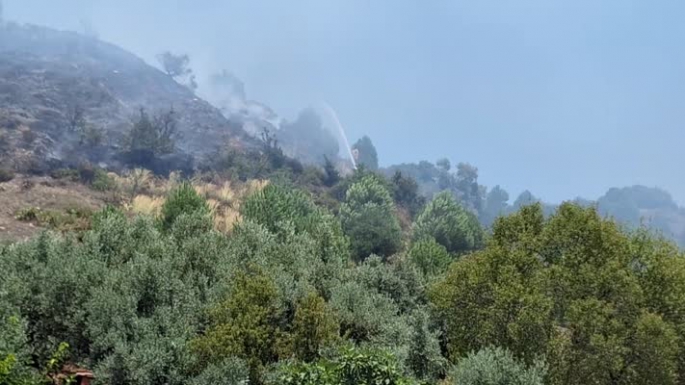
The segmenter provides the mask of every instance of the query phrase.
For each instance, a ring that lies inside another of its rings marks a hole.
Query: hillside
[[[143,108],[152,113],[173,109],[178,120],[179,140],[176,141],[178,154],[200,158],[231,141],[235,145],[248,145],[254,141],[236,124],[229,122],[220,111],[165,74],[127,51],[99,40],[71,32],[63,32],[36,26],[22,26],[10,23],[0,27],[0,163],[22,171],[39,171],[65,161],[76,162],[85,159],[116,167],[116,156],[126,131],[130,128],[133,117]],[[70,129],[79,118],[103,136],[95,145],[85,149],[78,147],[79,136]]]

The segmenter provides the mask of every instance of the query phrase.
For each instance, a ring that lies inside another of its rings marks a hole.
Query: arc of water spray
[[[338,118],[337,114],[333,108],[329,104],[325,102],[320,102],[323,108],[333,121],[338,131],[344,142],[350,160],[355,170],[357,168],[355,159],[354,158],[351,147],[349,143],[348,139],[343,127]]]

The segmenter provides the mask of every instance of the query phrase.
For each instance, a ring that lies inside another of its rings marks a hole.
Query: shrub
[[[320,350],[326,345],[329,344],[337,339],[339,326],[335,318],[322,297],[315,293],[310,293],[300,301],[294,316],[292,335],[293,350],[297,358],[308,362],[314,360],[319,357]]]
[[[426,276],[435,276],[445,271],[451,262],[452,259],[444,246],[438,243],[432,238],[425,238],[413,244],[409,252],[409,258],[421,271]]]
[[[247,385],[249,380],[249,370],[246,364],[243,360],[233,357],[231,357],[219,363],[210,365],[206,368],[196,377],[190,381],[190,385]]]
[[[84,208],[71,208],[64,211],[64,212],[52,210],[42,210],[36,207],[30,207],[19,210],[15,216],[16,220],[31,222],[36,222],[38,225],[61,231],[76,231],[87,230],[90,226],[90,220],[93,214],[91,210]]]
[[[546,372],[546,366],[541,362],[535,362],[531,367],[517,361],[509,351],[499,348],[484,348],[476,353],[472,353],[458,363],[450,375],[450,380],[452,384],[457,385],[543,385]]]
[[[116,183],[114,179],[108,175],[107,171],[100,169],[95,169],[94,178],[90,186],[95,190],[104,192],[105,191],[110,191],[116,189]]]
[[[398,251],[401,246],[401,229],[398,221],[394,213],[394,207],[392,199],[387,189],[371,176],[365,176],[362,180],[352,185],[347,192],[345,202],[341,205],[340,213],[343,229],[350,239],[351,250],[358,260],[363,260],[372,254],[387,257]]]
[[[411,379],[404,376],[396,361],[391,354],[381,350],[346,348],[341,351],[336,358],[329,360],[322,360],[313,364],[296,364],[287,366],[283,369],[283,373],[278,380],[278,384],[296,385],[407,385],[413,383]]]
[[[74,182],[81,180],[81,176],[79,170],[67,168],[62,168],[55,170],[51,173],[51,177],[55,179],[66,180]]]
[[[430,236],[452,253],[459,253],[472,250],[482,246],[483,240],[483,231],[475,216],[458,203],[448,191],[439,194],[429,203],[418,217],[414,227],[414,235],[417,240]]]
[[[249,367],[251,383],[259,383],[265,365],[276,361],[279,332],[279,321],[281,314],[278,304],[278,293],[273,281],[258,268],[251,272],[239,272],[235,278],[231,294],[227,299],[211,310],[210,315],[211,324],[205,334],[192,341],[192,348],[202,362],[207,364],[220,363],[231,357],[237,357],[245,360]]]
[[[180,186],[171,191],[161,209],[161,220],[162,226],[165,230],[169,230],[178,217],[184,214],[192,214],[197,213],[205,215],[209,215],[210,211],[209,207],[205,199],[199,195],[197,193],[191,184],[187,182],[183,182]]]

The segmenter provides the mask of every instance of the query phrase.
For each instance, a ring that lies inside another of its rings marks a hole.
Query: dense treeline
[[[95,370],[97,383],[125,384],[369,384],[453,383],[457,384],[685,384],[685,260],[677,247],[644,231],[627,233],[592,209],[568,203],[546,217],[540,204],[526,205],[513,214],[495,219],[490,232],[483,231],[474,213],[448,193],[439,194],[423,206],[414,183],[398,174],[390,180],[363,170],[336,182],[327,194],[337,203],[323,206],[313,202],[327,199],[274,182],[247,198],[240,207],[242,221],[228,234],[214,231],[210,206],[188,183],[172,190],[158,217],[140,216],[132,219],[113,207],[94,215],[90,230],[65,234],[45,233],[30,241],[0,246],[0,384],[35,384],[44,382],[67,361]]]
[[[425,161],[391,166],[382,171],[388,176],[399,173],[416,180],[420,194],[429,198],[441,192],[449,191],[477,216],[483,226],[490,227],[498,216],[514,213],[524,206],[539,202],[546,216],[550,215],[557,209],[557,205],[544,203],[529,191],[524,191],[514,199],[499,185],[489,188],[478,183],[478,169],[466,163],[460,163],[454,171],[448,159],[440,159],[435,164]],[[673,240],[681,246],[685,246],[685,208],[679,206],[670,194],[661,189],[637,185],[628,187],[608,189],[607,193],[595,200],[577,198],[572,201],[583,206],[595,206],[601,215],[613,218],[628,228],[636,229],[644,225]]]

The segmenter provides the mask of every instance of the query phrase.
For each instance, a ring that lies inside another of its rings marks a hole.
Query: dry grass
[[[227,233],[231,233],[234,228],[242,219],[238,210],[231,207],[225,207],[217,209],[213,212],[214,226],[216,230],[222,232]]]
[[[43,177],[31,177],[19,175],[12,181],[0,184],[0,241],[24,239],[40,231],[41,224],[36,221],[22,221],[15,218],[18,212],[31,207],[40,208],[41,212],[68,213],[73,207],[96,211],[108,204],[120,205],[132,215],[139,215],[159,216],[166,194],[181,183],[180,175],[172,173],[169,179],[156,178],[148,170],[136,169],[123,175],[109,174],[116,184],[115,191],[99,192],[82,184],[66,180]],[[212,211],[214,223],[216,230],[229,234],[241,220],[240,207],[246,197],[264,188],[269,182],[264,180],[251,180],[243,183],[233,182],[207,183],[196,180],[193,185],[198,193],[206,198]]]
[[[40,231],[42,224],[37,221],[20,220],[26,218],[18,218],[18,213],[33,208],[43,213],[48,213],[50,218],[45,222],[54,222],[62,216],[68,217],[72,211],[97,211],[110,202],[108,194],[96,191],[87,186],[73,182],[53,179],[48,177],[40,177],[19,175],[10,182],[0,183],[0,240],[20,240],[28,238]]]
[[[161,208],[164,203],[165,199],[164,197],[158,197],[143,195],[138,195],[133,198],[130,204],[124,206],[131,212],[138,214],[153,216],[159,215]]]
[[[243,183],[224,182],[220,184],[210,183],[196,180],[191,183],[198,194],[206,199],[213,217],[215,229],[225,233],[230,233],[241,220],[240,211],[240,204],[248,196],[264,188],[269,182],[262,180],[253,180]],[[154,216],[159,215],[167,193],[179,185],[181,181],[180,176],[172,174],[169,179],[160,179],[152,177],[145,170],[138,171],[134,171],[124,176],[117,178],[117,183],[123,191],[133,192],[137,190],[139,193],[131,198],[129,203],[123,205],[130,213]]]

